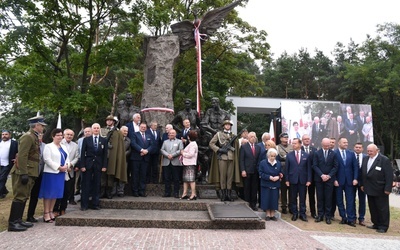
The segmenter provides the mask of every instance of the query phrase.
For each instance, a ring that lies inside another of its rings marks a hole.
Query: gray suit
[[[181,140],[180,139],[176,139],[172,141],[168,139],[169,140],[164,141],[164,142],[161,148],[161,154],[163,155],[162,166],[169,166],[167,165],[171,164],[174,166],[180,166],[182,165],[180,161],[179,160],[180,153],[183,148],[183,144]],[[174,159],[170,160],[168,159],[168,155],[172,155]]]
[[[168,140],[170,139],[164,141],[160,151],[163,156],[162,164],[165,183],[165,192],[164,196],[168,197],[171,196],[171,179],[174,184],[174,195],[176,198],[179,194],[179,183],[182,170],[182,165],[179,160],[180,152],[183,148],[183,144],[181,140],[178,139],[172,140]],[[172,160],[168,159],[168,155],[172,155]]]

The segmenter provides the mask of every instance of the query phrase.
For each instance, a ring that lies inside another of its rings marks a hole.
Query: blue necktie
[[[95,146],[94,144],[96,151],[98,148],[97,136],[94,137],[95,141]]]

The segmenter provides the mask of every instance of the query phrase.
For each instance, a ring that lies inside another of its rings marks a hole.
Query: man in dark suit
[[[368,228],[373,229],[380,233],[384,233],[388,231],[390,218],[389,203],[389,196],[392,190],[393,178],[393,170],[389,159],[385,156],[379,153],[378,147],[374,144],[370,144],[367,148],[367,156],[363,159],[362,170],[361,189],[365,192],[368,197],[368,202],[371,218],[372,226],[368,226]]]
[[[300,219],[304,221],[308,221],[306,215],[306,196],[307,188],[311,183],[311,168],[309,158],[307,153],[301,150],[301,140],[298,138],[293,138],[292,143],[293,151],[287,154],[286,159],[286,169],[284,174],[286,177],[286,184],[289,188],[290,203],[289,201],[291,210],[293,214],[292,221],[296,221],[300,214]],[[300,207],[300,212],[297,205],[297,197],[299,197]]]
[[[365,222],[364,222],[366,210],[366,197],[365,192],[361,189],[360,182],[361,184],[362,173],[361,169],[364,157],[366,156],[363,152],[363,145],[361,142],[357,142],[354,147],[354,152],[358,167],[358,184],[356,190],[358,194],[358,207],[359,205],[358,212],[358,217],[359,225],[364,226],[365,226]]]
[[[337,170],[337,161],[333,150],[329,149],[330,142],[330,138],[323,138],[321,144],[322,148],[316,152],[313,157],[313,161],[314,179],[316,185],[317,199],[318,215],[314,222],[319,222],[323,221],[324,215],[327,224],[331,224],[331,211],[332,207],[333,185],[335,178]]]
[[[2,130],[2,139],[0,143],[0,194],[0,198],[5,198],[6,196],[9,192],[6,187],[7,178],[13,165],[14,165],[16,157],[16,155],[18,152],[18,142],[15,140],[11,139],[11,135],[9,131],[7,130]]]
[[[265,134],[264,132],[261,138],[262,141],[256,145],[259,145],[260,149],[259,162],[263,160],[264,159],[266,159],[266,142],[271,139],[269,138],[271,137],[269,133],[265,132]]]
[[[139,127],[141,119],[141,115],[139,113],[135,113],[132,118],[132,121],[127,123],[126,125],[128,128],[128,136],[131,141],[132,141],[132,139],[135,135],[136,132],[139,132]],[[128,161],[127,175],[128,179],[129,185],[133,190],[133,184],[131,180],[133,180],[133,170],[134,166],[133,165],[133,161],[129,160]]]
[[[146,131],[150,136],[153,141],[153,150],[149,153],[150,157],[148,165],[146,180],[146,183],[150,183],[157,184],[158,182],[159,175],[160,157],[160,151],[162,144],[161,132],[158,129],[158,124],[155,120],[150,123],[150,128]]]
[[[184,119],[183,122],[183,128],[181,132],[177,137],[177,138],[181,140],[185,148],[187,146],[189,142],[187,137],[189,133],[192,128],[191,129],[191,124],[189,119]]]
[[[362,132],[363,127],[366,122],[366,120],[365,111],[361,110],[360,109],[359,114],[356,118],[356,119],[358,126],[358,131],[357,131],[361,142],[363,140],[363,136],[364,136]]]
[[[345,124],[346,136],[348,140],[350,147],[353,147],[357,141],[358,130],[358,126],[357,122],[354,118],[354,116],[353,114],[349,114],[349,119],[345,121]]]
[[[100,189],[101,176],[102,172],[106,172],[107,168],[107,142],[106,138],[100,136],[100,126],[97,122],[92,125],[92,136],[86,137],[83,139],[81,153],[81,164],[79,165],[81,173],[81,210],[84,211],[89,208],[89,199],[90,193],[92,196],[92,209],[96,210],[100,209],[99,205]]]
[[[311,184],[307,187],[307,191],[309,204],[310,214],[311,212],[311,217],[315,219],[317,217],[316,208],[315,187],[315,183],[313,179],[314,174],[314,170],[312,169],[313,161],[313,157],[314,153],[318,150],[315,147],[311,146],[311,140],[309,135],[305,133],[302,137],[302,145],[301,150],[307,153],[311,170]]]
[[[239,165],[244,184],[244,197],[247,202],[249,202],[250,207],[255,211],[257,211],[257,195],[259,183],[259,178],[257,166],[258,166],[258,156],[259,158],[261,148],[255,144],[256,140],[256,132],[250,132],[247,138],[248,142],[240,147]]]
[[[337,116],[337,129],[338,133],[337,134],[336,139],[338,139],[345,136],[345,126],[341,116]]]
[[[137,131],[132,138],[130,135],[132,151],[130,159],[133,166],[133,170],[131,179],[133,184],[132,195],[135,197],[146,197],[147,195],[145,191],[146,189],[146,176],[150,153],[153,149],[153,142],[150,134],[146,132],[147,128],[147,124],[145,122],[141,122],[138,133]]]
[[[338,140],[338,148],[335,152],[338,165],[338,169],[336,175],[336,180],[334,181],[334,185],[336,188],[336,203],[338,207],[339,213],[342,218],[340,224],[347,224],[351,226],[355,227],[356,220],[355,209],[355,188],[358,183],[358,167],[356,158],[354,154],[347,149],[348,145],[348,142],[346,138],[343,137]],[[345,194],[346,202],[346,206],[344,206],[343,195],[343,191]]]

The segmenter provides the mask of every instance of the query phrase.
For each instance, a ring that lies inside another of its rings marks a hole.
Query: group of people
[[[146,197],[146,183],[159,183],[160,155],[165,192],[162,197],[172,197],[188,200],[197,200],[196,185],[196,175],[198,160],[198,130],[193,128],[190,119],[182,118],[183,129],[178,135],[172,124],[167,124],[163,135],[154,120],[149,125],[142,121],[139,113],[134,113],[130,122],[118,129],[118,118],[109,115],[105,120],[106,126],[102,128],[97,122],[85,129],[77,143],[73,142],[74,132],[70,129],[55,129],[51,132],[52,142],[48,144],[41,143],[41,136],[45,125],[43,117],[29,118],[30,130],[21,137],[19,143],[11,139],[8,131],[2,131],[1,156],[0,193],[3,198],[9,191],[5,188],[5,176],[11,171],[14,196],[9,219],[9,231],[23,231],[32,226],[36,221],[34,214],[38,198],[43,198],[44,210],[43,221],[50,223],[55,220],[57,214],[64,214],[68,203],[75,203],[74,194],[81,193],[81,210],[100,209],[99,202],[100,197],[111,199],[116,195],[123,197],[127,188],[134,197]],[[280,198],[282,213],[292,213],[292,220],[308,221],[306,214],[306,198],[308,193],[309,209],[312,217],[318,222],[325,220],[326,224],[331,224],[337,206],[341,217],[340,224],[347,224],[354,227],[358,220],[358,224],[364,226],[365,204],[367,194],[374,229],[380,232],[386,232],[389,226],[389,208],[388,195],[391,189],[393,175],[390,161],[380,153],[375,144],[368,145],[367,150],[368,156],[363,154],[363,143],[359,142],[355,143],[353,152],[348,149],[349,143],[347,138],[341,136],[337,142],[331,138],[322,138],[318,149],[312,145],[311,137],[307,134],[290,139],[288,133],[281,133],[280,144],[276,145],[268,133],[264,133],[259,144],[255,132],[244,133],[239,141],[231,130],[233,123],[229,120],[223,120],[222,125],[209,142],[210,149],[214,152],[209,173],[209,183],[215,184],[221,201],[234,201],[234,195],[232,191],[236,189],[253,210],[258,210],[257,205],[266,212],[266,220],[276,221],[274,214],[278,207]],[[27,222],[21,221],[25,203],[31,196]],[[359,200],[358,219],[356,215],[355,196],[357,192]],[[180,185],[183,181],[183,190],[180,196]]]
[[[53,222],[57,216],[65,213],[68,204],[75,204],[74,195],[81,193],[80,207],[82,211],[89,209],[99,210],[100,197],[111,199],[116,195],[122,197],[125,193],[125,184],[129,182],[129,190],[134,197],[146,197],[146,184],[150,182],[158,183],[158,176],[160,159],[158,155],[162,154],[163,178],[165,185],[165,197],[173,196],[177,198],[191,200],[197,199],[195,183],[197,167],[197,159],[198,149],[196,141],[198,136],[196,130],[191,130],[188,119],[183,120],[184,128],[178,136],[171,124],[167,124],[165,133],[161,134],[157,122],[152,121],[149,126],[144,122],[140,122],[140,113],[134,113],[132,121],[117,129],[118,118],[113,116],[107,116],[105,120],[106,126],[102,128],[99,123],[95,123],[90,127],[85,128],[77,142],[73,142],[74,132],[70,129],[62,130],[58,128],[51,130],[52,142],[47,144],[42,142],[43,131],[46,125],[43,117],[39,116],[29,119],[30,130],[22,136],[18,142],[11,139],[10,132],[6,130],[2,130],[1,153],[0,192],[3,199],[8,193],[5,184],[8,176],[11,172],[14,198],[11,208],[8,231],[24,231],[28,228],[33,226],[32,222],[38,222],[34,215],[38,199],[43,198],[44,210],[43,221],[47,223]],[[22,217],[26,203],[30,197],[27,221],[23,221]],[[179,196],[180,181],[184,181],[182,196]],[[171,191],[171,183],[175,187]]]
[[[288,145],[288,134],[283,132],[280,136],[281,143],[277,146],[277,164],[282,170],[281,185],[277,187],[281,189],[281,199],[282,213],[287,214],[287,198],[289,194],[289,212],[293,214],[291,219],[295,221],[299,218],[304,221],[308,221],[306,214],[306,198],[308,193],[310,213],[316,222],[325,221],[328,225],[332,222],[337,206],[341,219],[339,224],[347,224],[355,228],[357,223],[362,226],[366,226],[364,220],[367,195],[373,225],[368,227],[375,229],[381,233],[386,232],[389,226],[389,200],[388,196],[391,192],[393,180],[393,170],[389,159],[380,153],[378,147],[374,144],[368,144],[367,149],[367,155],[363,155],[363,143],[356,142],[352,151],[348,149],[349,143],[347,138],[341,136],[336,145],[336,141],[328,138],[322,138],[320,150],[312,146],[310,142],[310,136],[306,134],[299,138],[293,138]],[[356,198],[357,192],[359,203],[357,219]],[[260,176],[262,179],[262,172],[260,163]],[[315,206],[315,194],[317,203],[317,210]],[[274,198],[277,206],[278,199]]]
[[[350,145],[353,145],[357,142],[361,142],[365,148],[369,144],[374,142],[373,134],[372,115],[369,111],[367,114],[364,110],[360,110],[357,115],[353,112],[351,107],[347,105],[345,113],[336,115],[330,110],[326,110],[323,116],[315,116],[313,121],[298,122],[294,120],[290,125],[290,129],[289,129],[285,119],[285,126],[282,130],[286,130],[289,135],[289,139],[297,138],[301,139],[304,134],[311,136],[311,144],[317,148],[321,148],[321,142],[322,138],[334,138],[337,140],[342,137],[346,137],[348,140]]]

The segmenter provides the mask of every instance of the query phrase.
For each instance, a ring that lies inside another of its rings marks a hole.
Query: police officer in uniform
[[[14,197],[11,207],[9,220],[8,231],[24,231],[33,226],[33,224],[29,222],[23,222],[22,219],[26,202],[29,197],[33,186],[38,175],[40,156],[40,145],[38,135],[43,133],[44,127],[48,124],[44,123],[44,118],[41,116],[38,116],[28,119],[30,130],[21,137],[19,143],[17,161],[11,170],[12,181],[12,185]]]

